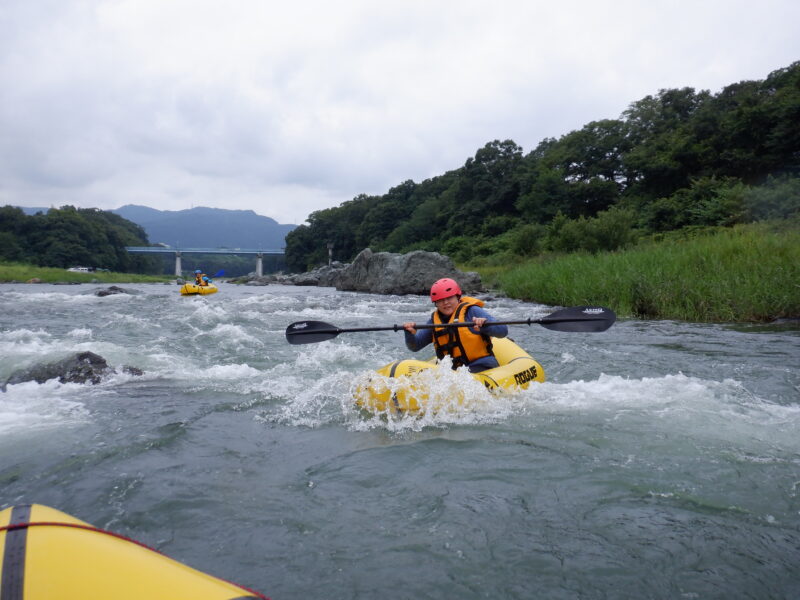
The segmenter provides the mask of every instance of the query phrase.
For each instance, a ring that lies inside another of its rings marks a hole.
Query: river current
[[[355,409],[351,391],[370,371],[399,358],[412,357],[397,332],[345,333],[330,341],[297,346],[286,343],[285,328],[294,321],[314,318],[343,328],[381,326],[426,318],[431,306],[425,297],[371,295],[287,286],[247,287],[222,284],[218,295],[181,298],[175,285],[122,285],[135,293],[97,297],[101,285],[0,285],[0,382],[19,369],[86,349],[101,355],[113,366],[131,365],[145,371],[141,377],[118,372],[97,385],[21,382],[0,395],[0,508],[23,503],[43,503],[101,527],[132,537],[194,567],[279,599],[496,598],[754,598],[799,598],[800,587],[800,329],[790,327],[621,320],[604,333],[562,333],[534,326],[511,326],[511,336],[544,366],[548,381],[508,398],[475,391],[468,374],[447,372],[445,384],[484,394],[468,407],[417,417],[370,416]],[[495,297],[486,307],[502,320],[541,318],[556,308]]]

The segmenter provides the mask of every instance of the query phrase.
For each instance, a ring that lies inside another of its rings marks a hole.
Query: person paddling
[[[195,281],[196,285],[203,286],[207,286],[213,281],[199,269],[195,271]]]
[[[415,353],[433,342],[437,357],[441,359],[448,355],[452,357],[453,369],[466,365],[470,372],[474,373],[497,367],[499,363],[492,352],[491,337],[502,338],[508,335],[507,325],[491,325],[496,320],[483,308],[484,302],[475,298],[464,296],[458,282],[449,278],[442,278],[433,284],[430,291],[430,297],[436,308],[427,323],[437,325],[448,323],[473,321],[474,327],[454,327],[417,329],[415,322],[407,322],[403,324],[406,346]]]

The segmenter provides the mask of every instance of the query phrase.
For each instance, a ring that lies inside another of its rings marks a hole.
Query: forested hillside
[[[122,272],[158,273],[162,269],[161,260],[153,257],[129,254],[123,247],[149,245],[146,234],[141,227],[115,214],[98,209],[78,209],[68,206],[33,215],[26,215],[20,208],[5,206],[0,208],[0,259],[30,263],[42,266],[67,268],[77,266],[101,268]]]
[[[691,88],[667,89],[632,103],[619,118],[592,122],[557,139],[544,139],[528,154],[512,140],[489,142],[457,169],[419,183],[404,181],[381,196],[361,195],[337,207],[311,213],[307,222],[286,236],[286,260],[292,270],[305,270],[327,261],[329,242],[334,245],[334,259],[349,261],[363,248],[399,252],[421,249],[442,252],[461,262],[493,257],[533,256],[544,251],[609,250],[629,245],[641,236],[689,227],[715,226],[794,216],[800,212],[800,61],[758,80],[731,84],[716,94]]]

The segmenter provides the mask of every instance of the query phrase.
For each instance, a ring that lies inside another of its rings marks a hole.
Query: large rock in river
[[[449,257],[434,252],[416,251],[405,254],[382,252],[374,253],[368,248],[358,254],[352,263],[337,273],[335,287],[339,290],[401,295],[408,294],[428,294],[432,284],[440,278],[449,277],[457,280],[465,293],[474,293],[482,290],[481,278],[476,272],[460,272]]]
[[[104,297],[109,295],[124,294],[128,294],[133,295],[138,293],[138,292],[120,287],[115,285],[111,285],[111,286],[105,289],[99,289],[94,292],[95,296]]]
[[[4,390],[7,385],[31,381],[42,383],[51,379],[57,379],[62,383],[87,383],[98,384],[104,376],[114,372],[103,357],[88,351],[75,353],[59,361],[37,365],[13,373],[0,388]],[[125,366],[121,369],[127,373],[134,375],[143,375],[142,371],[134,367]]]

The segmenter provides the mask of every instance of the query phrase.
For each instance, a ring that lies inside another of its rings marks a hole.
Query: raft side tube
[[[205,295],[217,293],[218,289],[216,285],[212,283],[206,286],[200,286],[194,283],[185,283],[180,289],[181,295]]]
[[[137,542],[114,533],[98,529],[87,523],[55,509],[42,505],[17,505],[0,512],[0,595],[16,600],[106,600],[110,598],[117,600],[236,600],[248,598],[267,598],[258,593],[187,566]]]

